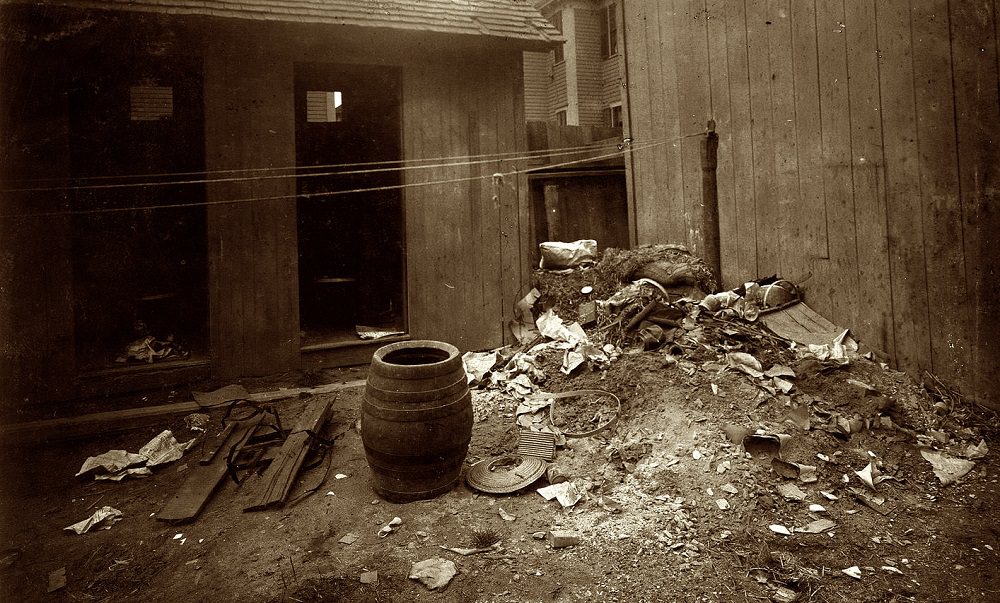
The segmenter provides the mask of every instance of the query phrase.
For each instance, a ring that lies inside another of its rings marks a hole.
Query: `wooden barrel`
[[[391,502],[407,502],[435,497],[453,488],[459,480],[461,469],[470,443],[473,418],[470,393],[459,349],[447,343],[424,340],[392,343],[377,350],[372,359],[362,406],[361,429],[366,458],[372,473],[372,485],[378,495]]]

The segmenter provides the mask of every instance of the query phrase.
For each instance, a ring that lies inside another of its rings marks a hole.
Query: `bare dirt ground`
[[[535,492],[546,480],[510,495],[479,494],[464,483],[434,500],[398,505],[379,500],[372,490],[358,427],[363,388],[346,389],[336,394],[327,434],[342,433],[320,465],[301,474],[296,492],[323,482],[318,491],[291,506],[260,512],[243,513],[243,492],[227,480],[194,523],[167,526],[154,516],[184,479],[192,453],[145,478],[112,483],[73,478],[84,458],[112,449],[135,450],[163,429],[171,428],[181,441],[195,436],[177,415],[154,427],[67,443],[7,449],[3,462],[0,579],[4,601],[476,601],[480,602],[563,601],[997,601],[1000,542],[996,416],[944,393],[934,397],[905,375],[861,358],[840,369],[796,359],[786,345],[752,330],[715,334],[687,347],[680,363],[621,339],[623,354],[603,371],[582,367],[570,377],[558,373],[559,354],[543,354],[547,392],[597,388],[617,394],[624,410],[614,427],[595,436],[568,440],[554,463],[584,494],[579,503],[565,509]],[[476,415],[468,463],[513,451],[516,446],[515,399],[497,391],[476,389],[472,400]],[[781,476],[766,457],[748,455],[736,428],[791,435],[779,453],[785,461],[816,466],[816,482]],[[787,395],[769,393],[758,380],[725,366],[723,351],[754,353],[765,368],[782,363],[795,369],[795,389]],[[920,449],[938,449],[956,456],[983,441],[992,450],[956,483],[943,487]],[[432,591],[408,576],[412,563],[437,556],[454,561],[459,572],[443,591]],[[62,530],[106,504],[122,511],[125,518],[108,529],[78,535]],[[493,530],[501,540],[491,551],[462,557],[441,547],[473,547],[473,530]],[[573,529],[582,536],[578,545],[555,549],[535,533]],[[363,368],[306,375],[316,382],[345,382],[364,378]],[[309,401],[307,397],[274,403],[290,424]],[[856,475],[872,462],[882,478],[871,489]],[[47,594],[49,573],[65,567],[66,586]],[[794,531],[821,519],[831,520],[820,533]],[[396,516],[403,522],[384,539],[376,532]],[[251,391],[291,384],[272,381],[246,382]],[[360,582],[364,572],[377,572],[377,584]],[[792,535],[779,534],[769,526],[785,526]]]

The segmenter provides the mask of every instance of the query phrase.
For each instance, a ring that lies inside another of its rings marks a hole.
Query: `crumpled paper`
[[[170,430],[165,430],[147,442],[136,454],[121,450],[112,450],[97,456],[87,458],[76,475],[77,477],[90,473],[95,473],[95,479],[110,479],[116,481],[128,476],[143,477],[152,473],[147,468],[180,459],[184,453],[195,442],[194,438],[184,443],[179,443]],[[140,465],[146,466],[137,470]]]
[[[952,457],[942,452],[927,449],[921,450],[921,454],[924,459],[931,463],[934,474],[938,477],[942,484],[946,486],[954,482],[969,473],[975,467],[975,462],[968,460]]]
[[[470,352],[465,353],[462,358],[467,378],[467,383],[472,384],[477,383],[483,380],[486,374],[492,370],[498,359],[498,355],[496,351],[484,352]]]
[[[76,475],[78,477],[88,473],[95,472],[101,469],[108,473],[116,473],[126,468],[145,463],[147,458],[140,454],[130,453],[124,450],[111,450],[102,454],[87,458]]]
[[[551,308],[536,319],[536,325],[541,335],[550,339],[575,345],[579,343],[585,343],[589,341],[585,331],[578,323],[574,322],[566,325],[563,321]]]
[[[563,508],[571,507],[577,503],[582,497],[573,481],[567,481],[540,488],[536,491],[547,500],[551,500],[555,498]]]
[[[115,508],[108,506],[104,506],[97,510],[88,518],[72,525],[65,527],[64,530],[82,534],[87,532],[94,528],[109,529],[116,523],[123,518],[123,513]]]
[[[196,440],[192,439],[184,443],[179,443],[170,430],[164,430],[146,444],[139,450],[139,454],[147,459],[145,463],[147,467],[151,467],[180,459],[185,451],[191,447]]]

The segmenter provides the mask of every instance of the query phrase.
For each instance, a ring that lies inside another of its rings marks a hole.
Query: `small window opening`
[[[173,118],[173,88],[168,86],[131,86],[130,91],[130,120],[135,121],[152,121]]]
[[[563,30],[563,24],[562,19],[563,13],[560,11],[553,14],[550,20],[552,24],[559,32],[561,34]],[[564,61],[564,55],[563,42],[554,48],[554,63],[558,64]]]
[[[601,20],[601,50],[602,58],[608,58],[618,53],[617,26],[617,7],[615,2],[602,9]]]
[[[343,121],[343,100],[341,91],[307,91],[306,97],[307,107],[307,122],[318,123],[330,123]]]

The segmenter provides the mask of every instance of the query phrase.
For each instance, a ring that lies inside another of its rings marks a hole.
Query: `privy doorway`
[[[356,328],[361,325],[406,332],[404,255],[405,249],[401,173],[401,90],[399,69],[393,67],[302,63],[295,67],[296,144],[300,325],[303,347],[359,340]]]

